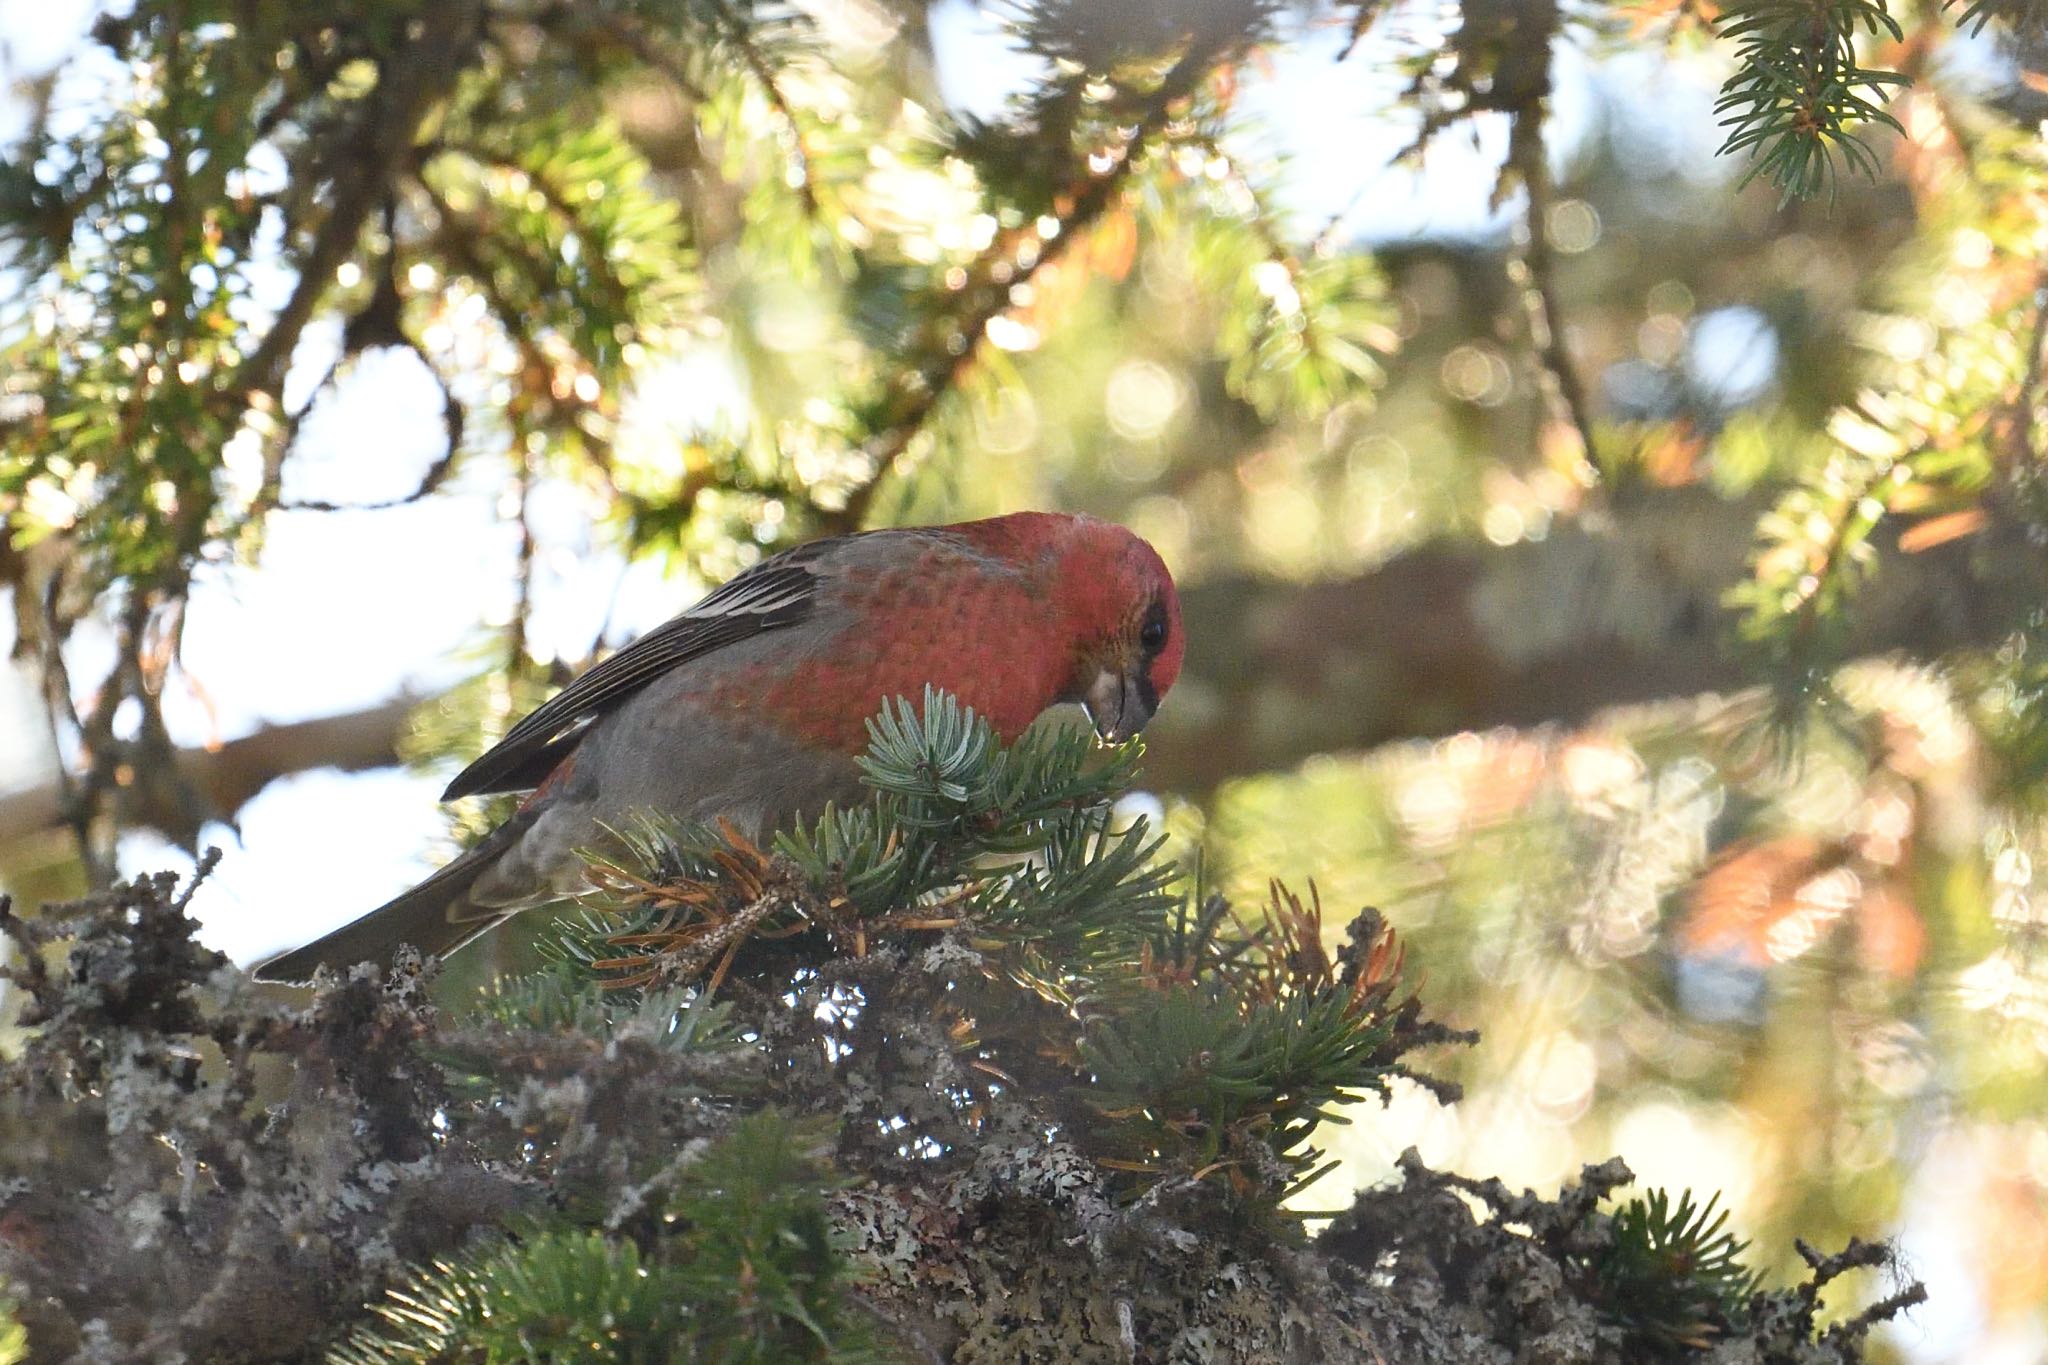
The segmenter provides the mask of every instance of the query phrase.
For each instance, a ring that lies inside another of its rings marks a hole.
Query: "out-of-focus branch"
[[[165,370],[152,365],[149,382],[132,385],[118,410],[119,447],[139,446],[147,434],[176,426],[195,447],[236,427],[246,414],[277,411],[292,353],[341,266],[354,255],[370,213],[388,197],[421,128],[473,60],[480,44],[482,0],[455,0],[429,10],[403,46],[377,65],[377,85],[316,140],[298,182],[319,187],[305,202],[326,205],[318,219],[286,222],[297,278],[287,300],[242,360],[227,351],[203,383],[175,367],[192,401],[172,420],[159,405]],[[45,592],[38,631],[50,720],[59,741],[74,740],[84,771],[64,774],[54,792],[60,818],[72,825],[89,881],[98,884],[111,877],[113,825],[104,817],[140,808],[138,819],[189,841],[210,814],[235,808],[209,802],[179,763],[158,709],[158,684],[172,659],[190,570],[217,529],[215,487],[203,476],[178,484],[157,544],[130,560],[148,560],[149,569],[121,569],[115,666],[78,713],[60,651],[72,618]],[[159,257],[169,263],[139,337],[146,350],[172,361],[209,327],[231,326],[224,312],[199,321],[189,265],[201,223],[226,192],[226,159],[219,148],[187,143],[195,129],[227,133],[214,114],[233,120],[242,110],[198,111],[186,46],[198,40],[181,7],[173,7],[165,42],[162,128],[165,208]],[[295,421],[269,440],[264,478],[249,516],[253,521],[274,505]],[[139,726],[127,733],[115,718],[138,706]],[[0,804],[31,803],[42,794],[30,793]],[[156,457],[136,453],[144,469]]]
[[[507,634],[505,668],[515,679],[527,665],[527,646],[537,563],[538,546],[532,523],[531,508],[535,472],[532,454],[522,443],[517,453],[514,480],[516,495],[516,522],[519,532],[515,606]]]
[[[275,510],[320,512],[384,510],[414,503],[437,491],[452,473],[461,450],[467,414],[449,381],[425,350],[403,327],[403,299],[396,280],[396,195],[386,197],[384,212],[385,250],[378,264],[379,279],[372,299],[347,322],[343,335],[343,350],[298,410],[289,416],[281,446],[287,452],[295,446],[303,425],[316,409],[322,396],[331,390],[343,368],[371,348],[395,347],[411,352],[436,385],[441,395],[445,449],[426,469],[412,489],[393,498],[344,503],[323,499],[276,499]]]
[[[1503,202],[1518,181],[1524,190],[1526,244],[1508,269],[1515,285],[1525,295],[1531,339],[1550,397],[1577,434],[1589,461],[1595,452],[1589,402],[1566,343],[1564,315],[1555,283],[1555,260],[1547,234],[1553,199],[1546,144],[1547,102],[1552,94],[1551,53],[1565,20],[1557,0],[1470,0],[1460,8],[1461,24],[1448,43],[1454,62],[1430,65],[1417,73],[1408,92],[1425,110],[1422,125],[1406,156],[1419,156],[1439,134],[1486,111],[1505,115],[1509,121],[1511,142],[1495,188],[1495,204]]]
[[[759,84],[765,97],[777,116],[787,137],[799,199],[807,216],[816,220],[821,211],[803,126],[787,97],[777,73],[769,59],[752,40],[748,22],[721,0],[715,6],[727,32],[727,40],[733,44],[743,63]]]
[[[418,129],[469,63],[463,52],[480,39],[481,0],[453,0],[426,10],[419,37],[384,72],[366,110],[362,126],[333,165],[329,210],[300,261],[295,287],[267,333],[239,370],[233,389],[276,396],[296,342],[342,263],[353,254],[369,214],[388,196],[392,182],[406,162]]]
[[[2044,362],[2048,362],[2048,267],[2037,275],[2035,291],[2035,318],[2028,344],[2023,372],[2012,401],[2012,431],[2009,461],[2016,465],[2030,464],[2039,460],[2034,448],[2036,416],[2041,397]]]
[[[1010,308],[1011,291],[1058,258],[1108,210],[1149,144],[1164,129],[1174,104],[1188,96],[1229,51],[1225,39],[1197,37],[1137,110],[1129,130],[1106,169],[1088,174],[1064,199],[1057,234],[1047,238],[1031,226],[1000,234],[969,270],[961,308],[942,316],[946,334],[934,337],[924,360],[895,372],[882,407],[887,419],[865,444],[870,473],[849,492],[844,508],[821,514],[820,525],[827,535],[860,529],[878,489],[926,425],[942,399],[971,368],[979,354],[989,322]]]
[[[1526,243],[1519,262],[1528,303],[1531,340],[1562,414],[1575,429],[1587,460],[1595,459],[1594,430],[1589,401],[1568,346],[1564,314],[1555,283],[1555,258],[1548,235],[1553,198],[1544,133],[1546,115],[1539,99],[1514,113],[1508,165],[1523,183],[1526,197]]]
[[[1353,12],[1348,24],[1347,42],[1335,60],[1341,62],[1349,59],[1387,8],[1386,0],[1349,0],[1348,6]],[[1339,4],[1340,11],[1348,5]]]
[[[212,748],[177,750],[175,758],[186,784],[223,818],[230,816],[276,778],[323,767],[355,772],[399,763],[397,748],[409,715],[421,699],[405,695],[365,710],[268,727]],[[0,794],[0,846],[60,826],[65,818],[64,786],[55,779],[35,787]],[[137,802],[132,808],[120,805],[130,788],[116,791],[117,811],[124,827],[149,827],[176,833],[189,816],[183,807],[155,808],[143,798],[164,788],[162,783],[146,783],[131,788]]]
[[[1156,788],[1199,793],[1233,777],[1288,767],[1317,753],[1368,750],[1390,742],[1492,727],[1579,722],[1604,709],[1753,686],[1756,662],[1732,644],[1742,609],[1727,604],[1728,589],[1746,577],[1760,506],[1688,488],[1635,495],[1607,529],[1559,525],[1546,540],[1504,548],[1457,544],[1426,545],[1361,576],[1300,586],[1239,579],[1193,585],[1183,597],[1189,651],[1181,680],[1152,728],[1144,780]],[[2016,525],[1994,521],[1980,532],[1919,553],[1902,553],[1890,528],[1866,590],[1859,594],[1838,658],[1898,653],[1917,660],[1997,643],[2048,589],[2048,566]]]

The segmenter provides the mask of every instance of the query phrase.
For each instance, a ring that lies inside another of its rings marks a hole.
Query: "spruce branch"
[[[1718,1195],[1699,1205],[1689,1189],[1674,1199],[1662,1188],[1623,1203],[1610,1217],[1611,1244],[1597,1256],[1594,1268],[1608,1316],[1627,1332],[1632,1349],[1647,1355],[1708,1348],[1722,1332],[1724,1324],[1741,1323],[1760,1277],[1741,1260],[1749,1245],[1727,1230],[1728,1210],[1716,1208]]]
[[[1902,41],[1905,33],[1884,0],[1738,0],[1726,8],[1719,36],[1737,43],[1737,70],[1724,84],[1715,110],[1728,132],[1720,154],[1748,153],[1753,160],[1741,183],[1766,176],[1789,197],[1810,197],[1832,182],[1837,152],[1853,168],[1875,177],[1881,165],[1858,131],[1876,123],[1903,134],[1903,128],[1884,106],[1892,90],[1910,83],[1902,72],[1863,66],[1856,49],[1862,34]]]
[[[607,992],[586,972],[564,967],[496,981],[487,986],[473,1006],[474,1018],[506,1029],[533,1033],[572,1032],[607,1041],[622,1037],[646,1038],[661,1046],[682,1051],[714,1051],[732,1047],[739,1039],[728,1008],[711,1000],[708,994],[684,991]]]
[[[722,30],[747,71],[754,77],[778,119],[780,133],[791,161],[787,180],[796,191],[806,216],[814,220],[821,216],[821,207],[804,125],[787,97],[772,59],[755,37],[764,28],[759,14],[741,15],[728,0],[710,0]]]
[[[1914,454],[1866,453],[1845,449],[1836,453],[1806,484],[1788,491],[1775,507],[1759,519],[1753,577],[1731,591],[1730,602],[1746,609],[1741,632],[1769,658],[1774,689],[1775,724],[1782,735],[1794,730],[1810,710],[1832,711],[1838,699],[1830,675],[1852,623],[1847,607],[1851,597],[1876,568],[1879,546],[1872,538],[1886,512],[1885,495]]]
[[[1404,951],[1376,912],[1367,911],[1350,926],[1343,949],[1333,957],[1326,949],[1321,903],[1313,890],[1307,903],[1275,882],[1260,921],[1243,926],[1219,906],[1177,916],[1131,984],[1096,998],[1079,1056],[1092,1077],[1087,1100],[1107,1120],[1092,1134],[1118,1166],[1155,1176],[1227,1174],[1236,1192],[1282,1198],[1297,1193],[1322,1172],[1322,1156],[1308,1141],[1323,1124],[1348,1122],[1336,1109],[1370,1095],[1385,1096],[1394,1077],[1417,1081],[1448,1103],[1458,1088],[1421,1074],[1400,1059],[1418,1047],[1475,1041],[1477,1036],[1425,1021],[1415,997],[1401,995]],[[1282,1173],[1278,1186],[1260,1187],[1269,1163]]]
[[[1176,142],[1202,160],[1200,170],[1190,175],[1177,158],[1159,158],[1161,189],[1146,199],[1163,219],[1181,202],[1192,200],[1200,211],[1190,228],[1190,254],[1198,279],[1225,305],[1214,339],[1214,354],[1224,363],[1226,388],[1270,419],[1285,411],[1317,417],[1360,388],[1377,387],[1386,375],[1378,357],[1398,348],[1395,316],[1380,273],[1361,255],[1335,250],[1326,231],[1301,247],[1289,241],[1272,197],[1221,142],[1214,111],[1204,111],[1202,131]]]
[[[400,38],[348,36],[369,76],[323,92],[315,109],[292,63],[270,59],[296,36],[282,12],[231,25],[196,23],[185,5],[146,5],[99,26],[97,36],[138,75],[132,88],[60,142],[43,129],[29,159],[91,170],[64,187],[66,237],[46,244],[48,296],[67,301],[41,330],[9,338],[9,359],[23,359],[35,430],[0,434],[0,499],[78,479],[94,496],[70,515],[72,537],[76,580],[111,602],[120,640],[115,667],[74,730],[92,771],[70,787],[70,815],[92,881],[106,882],[105,827],[125,807],[146,809],[186,842],[211,814],[169,764],[156,687],[176,653],[188,579],[209,546],[251,529],[271,506],[260,493],[247,508],[226,499],[221,450],[245,431],[257,435],[269,470],[282,461],[277,414],[287,361],[341,265],[351,258],[421,126],[478,56],[475,5],[445,5]],[[260,223],[275,209],[284,215],[286,254],[301,273],[278,313],[257,326],[237,311]],[[304,122],[353,137],[347,156],[306,151],[299,128],[223,116],[250,100],[299,110]],[[256,196],[238,181],[263,151],[282,152],[300,174],[285,198]],[[142,726],[136,738],[114,738],[113,714],[140,707]],[[69,702],[51,708],[59,730],[74,718]],[[0,228],[13,238],[26,225],[9,214]],[[59,644],[69,625],[52,612]],[[44,669],[53,698],[60,679]]]
[[[1347,27],[1346,43],[1336,59],[1341,62],[1349,59],[1377,22],[1392,7],[1388,0],[1344,0],[1336,8],[1341,9],[1348,8],[1353,11]]]
[[[1548,400],[1578,437],[1587,460],[1598,463],[1592,407],[1568,345],[1568,325],[1556,280],[1556,258],[1547,233],[1555,200],[1545,133],[1551,91],[1551,54],[1566,18],[1556,0],[1473,0],[1460,9],[1460,26],[1450,37],[1448,64],[1435,52],[1418,52],[1408,61],[1413,70],[1407,96],[1421,107],[1423,118],[1415,138],[1402,156],[1416,159],[1444,131],[1486,112],[1504,115],[1509,123],[1509,149],[1493,194],[1500,203],[1516,183],[1524,190],[1524,238],[1519,259],[1509,263],[1510,279],[1522,293]]]
[[[1726,1212],[1657,1190],[1605,1214],[1600,1206],[1633,1176],[1619,1159],[1587,1167],[1553,1199],[1511,1191],[1499,1180],[1476,1180],[1428,1168],[1411,1147],[1398,1160],[1401,1184],[1367,1191],[1334,1224],[1321,1243],[1367,1270],[1440,1288],[1453,1282],[1491,1304],[1496,1292],[1504,1298],[1491,1314],[1495,1337],[1525,1351],[1561,1346],[1568,1355],[1584,1356],[1588,1339],[1598,1343],[1598,1358],[1643,1361],[1694,1358],[1705,1350],[1764,1360],[1858,1361],[1867,1331],[1925,1298],[1919,1285],[1904,1286],[1846,1322],[1823,1327],[1820,1292],[1849,1270],[1889,1265],[1891,1248],[1854,1240],[1832,1257],[1794,1242],[1810,1270],[1806,1279],[1790,1288],[1765,1291],[1740,1258],[1747,1247],[1726,1232]],[[1531,1255],[1547,1260],[1566,1281],[1584,1287],[1589,1319],[1521,1321],[1513,1306],[1514,1286],[1528,1282]],[[1477,1219],[1468,1210],[1446,1222],[1455,1195],[1475,1201],[1486,1213]]]
[[[2023,357],[2021,371],[2010,398],[2010,464],[2017,467],[2041,463],[2048,455],[2048,451],[2037,450],[2035,440],[2038,415],[2044,401],[2044,365],[2048,365],[2048,265],[2035,275],[2033,294],[2033,319]]]
[[[1841,1276],[1857,1269],[1894,1269],[1898,1254],[1890,1245],[1851,1238],[1839,1253],[1822,1253],[1801,1239],[1795,1239],[1795,1250],[1808,1267],[1809,1277],[1793,1291],[1800,1303],[1810,1311],[1817,1307],[1821,1292]],[[1874,1326],[1893,1320],[1904,1310],[1926,1301],[1925,1286],[1915,1281],[1883,1297],[1859,1313],[1829,1328],[1822,1340],[1844,1349],[1854,1349]]]
[[[1169,872],[1153,863],[1160,842],[1141,825],[1114,830],[1108,805],[1133,774],[1135,745],[1100,759],[1092,737],[1069,729],[1042,727],[1004,750],[985,720],[947,695],[927,689],[921,707],[895,698],[870,723],[871,747],[859,762],[875,802],[826,812],[813,824],[780,833],[771,855],[728,824],[697,830],[646,828],[627,834],[627,856],[604,856],[594,863],[600,913],[629,916],[598,944],[566,947],[618,989],[722,980],[751,941],[778,942],[814,930],[839,951],[862,957],[883,943],[948,930],[976,947],[1009,955],[1011,970],[1050,988],[1069,974],[1086,978],[1093,961],[1113,961],[1163,921]]]
[[[576,924],[566,953],[615,988],[730,982],[766,999],[799,989],[824,952],[842,960],[873,1010],[889,955],[911,949],[963,953],[980,985],[935,997],[951,1028],[975,1049],[971,1068],[1013,1089],[1051,1058],[1078,1146],[1141,1187],[1219,1177],[1239,1196],[1270,1206],[1314,1178],[1322,1162],[1309,1140],[1344,1104],[1408,1077],[1450,1100],[1456,1089],[1418,1073],[1403,1058],[1417,1048],[1473,1038],[1427,1021],[1401,985],[1402,952],[1378,916],[1366,911],[1339,953],[1326,949],[1320,898],[1301,899],[1276,884],[1265,910],[1248,926],[1214,899],[1196,904],[1175,896],[1157,837],[1112,825],[1109,804],[1131,777],[1128,752],[1097,764],[1091,737],[1063,729],[1036,730],[1006,750],[981,719],[946,695],[928,691],[920,707],[898,698],[873,720],[863,770],[876,800],[783,836],[770,856],[732,830],[650,833],[635,838],[631,856],[599,865],[608,907],[635,917],[604,934],[601,914]],[[927,1121],[942,1130],[958,1122],[941,1111]],[[1046,1005],[1071,1021],[1053,1026]]]
[[[485,1251],[420,1267],[370,1310],[380,1321],[329,1352],[330,1365],[406,1365],[454,1357],[485,1362],[601,1358],[635,1361],[714,1359],[748,1365],[811,1361],[848,1365],[871,1360],[865,1321],[852,1310],[847,1294],[848,1268],[830,1233],[824,1198],[828,1185],[819,1130],[765,1113],[742,1121],[729,1136],[671,1166],[651,1230],[638,1237],[592,1228],[544,1227]]]
[[[1827,425],[1831,448],[1758,519],[1751,575],[1728,599],[1744,612],[1740,633],[1758,648],[1777,694],[1779,729],[1794,729],[1810,709],[1837,710],[1829,676],[1849,652],[1863,612],[1883,609],[1883,594],[1870,588],[1906,558],[1929,556],[1947,547],[2019,569],[2034,557],[1993,551],[1992,546],[2024,539],[2037,464],[2033,452],[2041,403],[2041,346],[2048,336],[2038,292],[2044,279],[2034,246],[2043,221],[2040,188],[2048,174],[2036,141],[2000,129],[1951,124],[1956,156],[1969,156],[1986,191],[1965,220],[1990,247],[1982,261],[1944,263],[1938,288],[1966,288],[1985,301],[1984,321],[1929,328],[1913,303],[1873,330],[1873,340],[1889,325],[1925,331],[1925,342],[1902,357],[1871,344],[1856,395],[1836,409]],[[1958,678],[2027,692],[2024,668],[1984,667],[1974,648],[1951,660]],[[1983,637],[1997,644],[2033,633],[2028,612],[1987,612]],[[2012,736],[1995,720],[1983,733],[1996,744]],[[2015,663],[2029,652],[1994,650]],[[2016,752],[2020,772],[2030,761]]]
[[[493,1361],[517,1358],[570,1358],[585,1351],[618,1358],[618,1350],[681,1336],[689,1316],[675,1285],[653,1273],[635,1244],[590,1232],[544,1233],[465,1259],[435,1261],[392,1289],[370,1310],[383,1321],[380,1328],[360,1331],[327,1353],[327,1365],[405,1365],[456,1358],[458,1351],[474,1360]]]
[[[1941,9],[1957,12],[1957,24],[1974,36],[1981,33],[1986,26],[1994,22],[2003,24],[2018,34],[2038,33],[2048,21],[2048,5],[2041,0],[1942,0]]]
[[[1558,0],[1466,0],[1459,8],[1459,26],[1448,38],[1448,54],[1431,49],[1411,53],[1403,63],[1413,73],[1404,97],[1418,106],[1423,115],[1416,135],[1399,159],[1418,159],[1436,138],[1449,129],[1484,113],[1537,116],[1550,90],[1551,45],[1563,19]]]
[[[1046,898],[1019,893],[1011,935],[969,936],[978,911],[929,891],[862,920],[874,938],[752,934],[731,962],[721,1003],[699,988],[601,989],[622,924],[592,912],[563,926],[551,967],[440,1010],[427,1005],[421,963],[327,979],[303,1008],[256,991],[195,939],[187,888],[159,877],[34,922],[0,911],[0,926],[21,948],[8,980],[27,997],[28,1049],[0,1085],[0,1276],[15,1284],[32,1345],[73,1340],[90,1318],[130,1355],[243,1361],[327,1357],[344,1365],[580,1358],[846,1361],[901,1358],[900,1343],[984,1339],[1007,1353],[1051,1339],[1162,1355],[1182,1340],[1224,1340],[1235,1360],[1277,1359],[1307,1321],[1349,1356],[1396,1344],[1449,1309],[1484,1348],[1715,1340],[1768,1358],[1853,1362],[1867,1328],[1915,1299],[1907,1288],[1830,1332],[1816,1325],[1819,1284],[1879,1258],[1864,1248],[1816,1261],[1811,1284],[1730,1307],[1738,1260],[1713,1209],[1651,1197],[1637,1213],[1598,1209],[1628,1172],[1608,1162],[1553,1201],[1402,1162],[1403,1187],[1369,1192],[1312,1243],[1279,1203],[1325,1169],[1311,1146],[1337,1103],[1409,1074],[1406,1050],[1461,1037],[1419,1018],[1398,944],[1369,911],[1333,950],[1316,900],[1275,887],[1262,913],[1240,918],[1215,896],[1173,902],[1134,935],[1091,934],[1030,958],[1065,911],[1022,925]],[[991,745],[958,703],[937,696],[876,719],[871,841],[953,850],[1017,835],[989,801],[1008,800],[1062,830],[1099,818],[1109,792],[1067,809],[1092,779],[1061,744]],[[702,909],[702,893],[758,898],[771,875],[819,896],[789,852],[765,853],[720,830],[648,831],[634,846],[668,861],[640,877],[641,924]],[[1149,875],[1133,863],[1088,893],[1112,902]],[[106,1203],[153,1212],[143,1248]],[[218,1048],[221,1080],[201,1074],[201,1048]],[[1071,888],[1061,854],[1038,874]],[[56,1147],[13,1137],[62,1131]]]

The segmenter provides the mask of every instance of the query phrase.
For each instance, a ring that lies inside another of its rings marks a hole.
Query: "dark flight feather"
[[[515,725],[501,741],[457,775],[441,799],[534,789],[574,748],[589,724],[668,670],[729,644],[806,620],[814,605],[818,561],[838,537],[795,547],[740,573],[681,615],[661,625],[595,665]]]

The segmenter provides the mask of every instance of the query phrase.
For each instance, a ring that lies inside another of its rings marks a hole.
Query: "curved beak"
[[[1157,707],[1157,698],[1147,679],[1105,670],[1099,673],[1083,694],[1082,701],[1099,737],[1108,743],[1121,743],[1137,735],[1151,719]]]

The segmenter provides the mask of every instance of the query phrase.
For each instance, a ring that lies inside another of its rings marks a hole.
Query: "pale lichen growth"
[[[37,1361],[311,1362],[362,1318],[363,1307],[405,1272],[552,1211],[621,1237],[645,1236],[726,1137],[764,1108],[809,1125],[847,1182],[819,1187],[844,1252],[863,1268],[852,1291],[907,1357],[979,1365],[1034,1359],[1124,1365],[1133,1360],[1231,1365],[1320,1360],[1456,1365],[1630,1360],[1628,1334],[1585,1271],[1612,1237],[1601,1199],[1628,1179],[1618,1163],[1588,1169],[1581,1184],[1548,1201],[1403,1163],[1403,1184],[1369,1192],[1313,1242],[1273,1206],[1287,1169],[1256,1141],[1217,1168],[1165,1167],[1141,1179],[1084,1147],[1107,1117],[1073,1101],[1071,1063],[1058,1063],[1036,1081],[976,1072],[942,1008],[964,995],[1002,990],[985,955],[945,939],[916,949],[889,945],[806,969],[793,989],[728,988],[732,1028],[678,1047],[677,1030],[619,1011],[608,1034],[449,1018],[428,1002],[429,963],[327,979],[302,1005],[256,990],[199,944],[169,880],[128,885],[31,924],[0,914],[0,928],[34,949],[70,936],[65,965],[15,971],[31,1039],[0,1085],[0,1281],[13,1291]],[[1757,1297],[1740,1332],[1717,1323],[1710,1361],[1837,1365],[1858,1358],[1863,1331],[1906,1297],[1822,1335],[1810,1288]],[[1872,1261],[1867,1249],[1814,1261],[1814,1286]],[[1028,1031],[1073,1019],[1067,1009],[1018,997]]]

